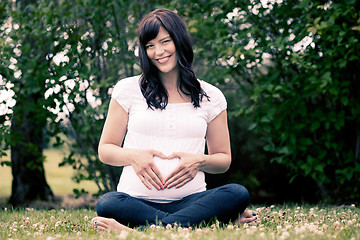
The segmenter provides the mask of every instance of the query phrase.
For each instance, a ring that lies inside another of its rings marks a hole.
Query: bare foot
[[[101,231],[120,231],[124,230],[127,231],[132,231],[134,230],[121,224],[114,219],[110,218],[100,217],[96,217],[92,219],[92,222],[95,226],[95,228]]]
[[[240,225],[247,223],[245,224],[251,224],[255,223],[256,219],[257,219],[256,214],[254,211],[249,210],[245,210],[235,222],[235,224]]]

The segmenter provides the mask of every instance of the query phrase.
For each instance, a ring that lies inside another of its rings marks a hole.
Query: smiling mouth
[[[157,59],[156,60],[157,62],[161,64],[166,63],[169,59],[171,56],[171,55],[163,58]]]

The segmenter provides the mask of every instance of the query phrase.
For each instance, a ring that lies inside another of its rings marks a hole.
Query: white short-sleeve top
[[[128,121],[127,132],[125,136],[123,147],[137,149],[152,149],[160,151],[167,156],[174,152],[184,152],[198,154],[204,153],[205,149],[205,139],[207,128],[207,124],[211,121],[227,107],[226,99],[220,90],[214,86],[210,84],[200,80],[201,87],[206,93],[210,97],[210,101],[204,96],[199,108],[194,108],[193,103],[168,103],[165,110],[153,109],[149,108],[141,92],[139,81],[140,75],[120,80],[115,86],[112,93],[112,98],[118,102],[129,115]],[[117,191],[126,193],[134,197],[145,199],[152,202],[165,203],[181,199],[188,195],[206,190],[205,176],[203,171],[199,171],[193,179],[180,188],[171,187],[170,189],[158,190],[153,187],[150,190],[144,186],[136,174],[132,166],[124,166],[117,188]],[[154,156],[154,161],[158,168],[164,179],[179,163],[179,158],[169,159],[161,159]]]

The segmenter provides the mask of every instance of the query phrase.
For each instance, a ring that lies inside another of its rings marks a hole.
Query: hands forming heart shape
[[[169,189],[173,187],[180,188],[195,177],[200,168],[202,159],[200,154],[193,154],[180,152],[172,153],[171,155],[167,156],[160,152],[155,150],[144,150],[139,152],[133,159],[133,163],[132,165],[137,175],[143,184],[149,189],[151,189],[151,185],[158,190]],[[179,158],[180,160],[179,165],[164,179],[161,174],[159,170],[155,164],[153,158],[158,157],[164,159],[170,159]]]

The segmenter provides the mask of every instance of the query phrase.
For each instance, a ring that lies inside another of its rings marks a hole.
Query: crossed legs
[[[119,230],[154,224],[171,225],[175,223],[187,227],[193,225],[199,224],[203,221],[206,222],[215,217],[223,222],[237,221],[241,223],[250,222],[255,220],[250,211],[244,211],[249,202],[249,195],[247,189],[238,184],[229,184],[217,188],[190,195],[180,200],[169,203],[156,203],[132,197],[127,194],[119,192],[110,192],[105,194],[98,200],[97,207],[97,212],[98,216],[94,220],[95,226],[102,230],[106,229],[113,230]],[[238,220],[239,213],[241,214]]]

